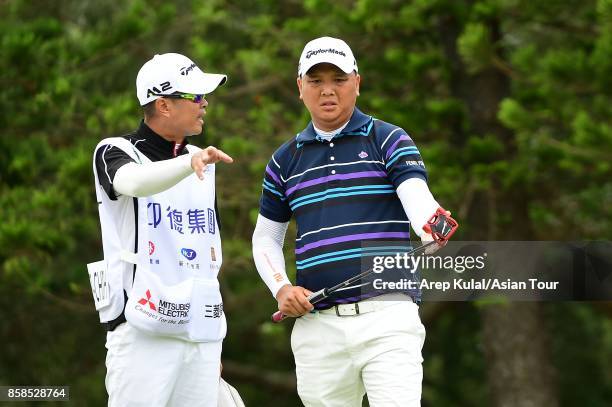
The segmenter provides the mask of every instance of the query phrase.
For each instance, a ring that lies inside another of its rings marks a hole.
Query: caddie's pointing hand
[[[192,156],[191,161],[191,166],[194,171],[200,180],[204,179],[204,172],[206,165],[214,163],[221,161],[227,163],[232,163],[233,159],[228,155],[221,150],[216,148],[212,146],[206,148],[199,151]]]

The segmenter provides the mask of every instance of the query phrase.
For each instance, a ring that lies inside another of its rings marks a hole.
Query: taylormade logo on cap
[[[194,64],[196,63],[193,63],[187,67],[184,67],[180,69],[181,75],[188,75],[190,71],[198,67]]]
[[[308,51],[305,57],[307,59],[314,55],[318,55],[318,54],[327,52],[334,53],[341,55],[345,57],[347,56],[344,52],[334,49],[330,48],[328,49],[320,49],[316,50]]]
[[[169,95],[174,93],[209,94],[219,86],[225,83],[227,78],[226,75],[205,73],[191,60],[183,55],[175,53],[157,54],[143,65],[138,73],[136,80],[137,96],[141,106],[143,106],[165,95]]]
[[[358,72],[357,64],[354,56],[350,48],[347,43],[340,39],[329,37],[321,37],[307,43],[301,55],[298,68],[298,76],[303,76],[312,67],[320,63],[329,63],[335,65],[347,74],[354,71]]]

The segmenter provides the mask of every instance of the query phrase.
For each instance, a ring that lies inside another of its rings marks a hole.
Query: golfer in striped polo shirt
[[[349,46],[340,39],[321,37],[306,44],[299,62],[297,83],[300,97],[311,115],[311,121],[306,128],[275,151],[265,170],[259,215],[253,237],[253,255],[259,273],[277,300],[280,312],[297,318],[293,329],[291,343],[295,358],[299,397],[306,406],[361,406],[366,391],[371,406],[420,406],[422,375],[422,348],[426,333],[418,314],[419,290],[413,289],[392,292],[373,289],[371,284],[357,284],[337,292],[314,307],[306,298],[310,293],[339,283],[362,272],[362,261],[374,255],[405,251],[410,248],[410,225],[423,241],[433,239],[421,229],[439,207],[428,189],[424,164],[415,143],[403,129],[363,113],[355,106],[360,84],[357,63]],[[293,216],[297,223],[296,252],[297,283],[293,286],[286,275],[282,247],[288,223]]]

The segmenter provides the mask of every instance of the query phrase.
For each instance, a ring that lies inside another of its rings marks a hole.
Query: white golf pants
[[[105,383],[109,396],[108,407],[160,407],[164,406],[179,407],[217,407],[217,402],[220,373],[220,360],[222,341],[214,342],[196,343],[172,338],[156,336],[144,333],[133,327],[126,322],[107,334],[106,346],[107,350],[106,362],[107,372]]]
[[[339,317],[332,313],[311,313],[297,319],[292,332],[291,341],[296,367],[298,394],[306,407],[361,407],[363,396],[367,391],[369,406],[374,407],[400,406],[405,407],[420,406],[422,379],[422,348],[425,338],[425,329],[420,320],[417,305],[410,301],[389,301],[380,309],[360,315]]]

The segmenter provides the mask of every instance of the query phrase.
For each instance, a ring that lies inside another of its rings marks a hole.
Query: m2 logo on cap
[[[160,83],[159,86],[161,88],[155,87],[147,90],[147,98],[152,95],[155,96],[155,94],[159,94],[163,92],[165,92],[171,89],[172,89],[172,87],[169,81],[165,81],[167,82]]]
[[[189,72],[195,68],[196,68],[196,64],[194,63],[192,63],[192,64],[186,67],[182,67],[180,70],[181,75],[185,76],[189,74]]]
[[[191,261],[191,260],[195,259],[196,255],[196,251],[192,249],[186,248],[182,248],[181,251],[181,253],[186,259]]]

